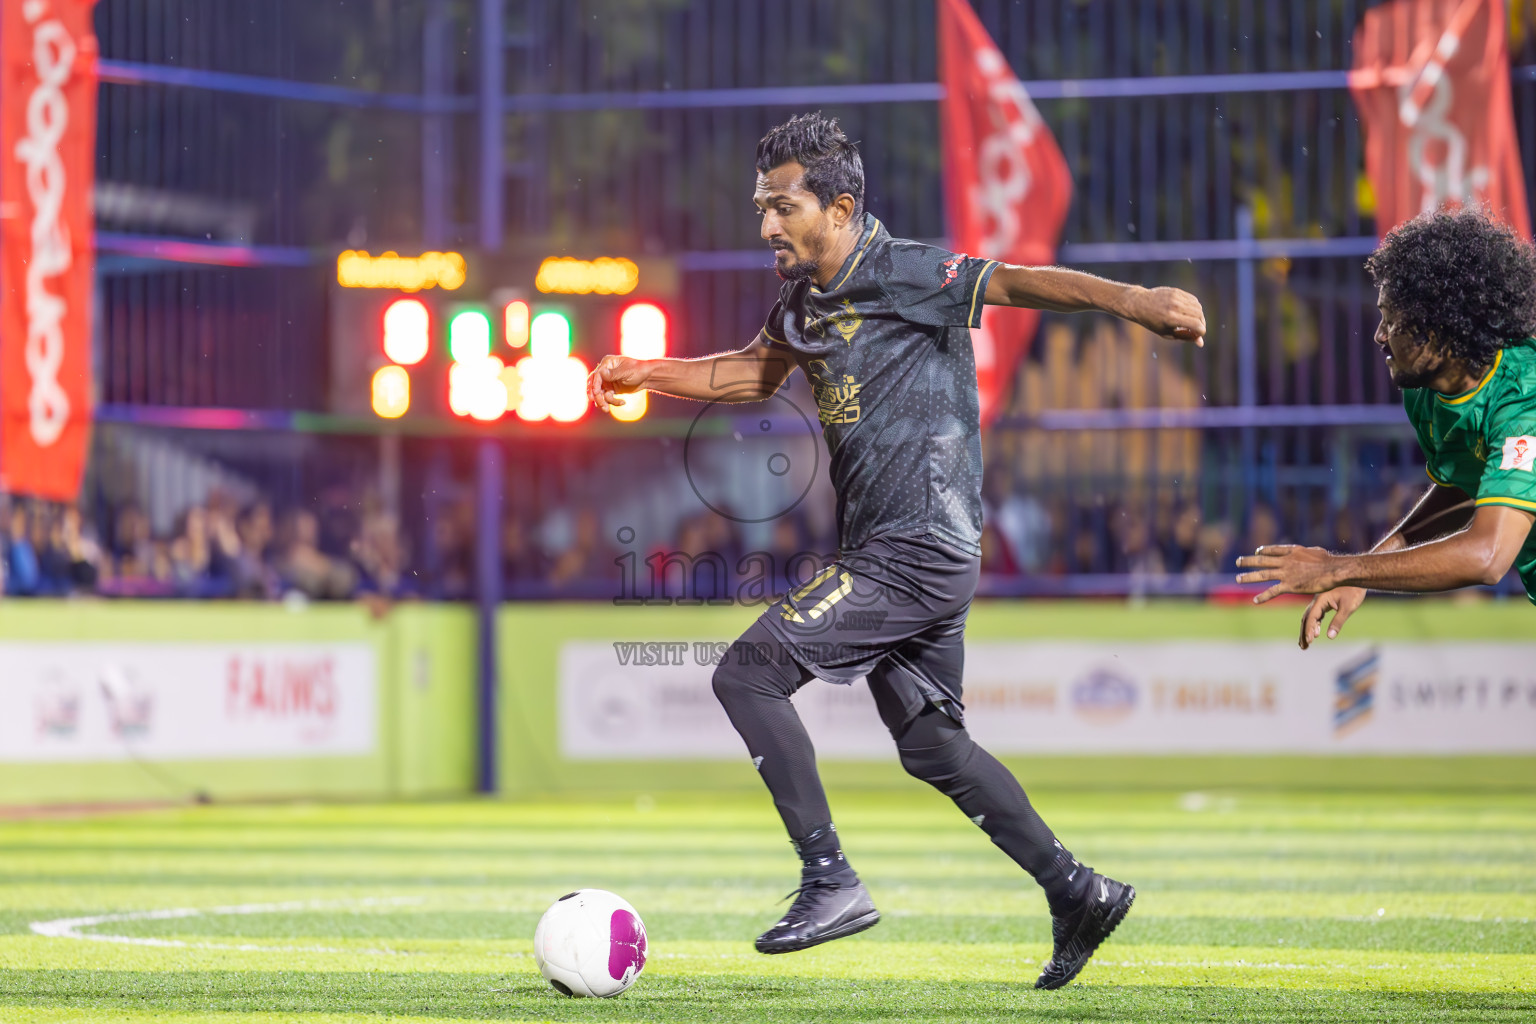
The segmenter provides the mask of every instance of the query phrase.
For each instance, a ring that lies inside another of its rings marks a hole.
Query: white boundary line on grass
[[[57,919],[30,923],[30,931],[45,937],[167,948],[261,952],[313,952],[374,955],[413,955],[408,952],[386,948],[358,948],[315,946],[281,946],[243,943],[190,942],[182,940],[83,932],[79,929],[120,922],[176,919],[209,916],[230,916],[326,909],[408,905],[423,902],[419,897],[371,898],[346,901],[295,901],[272,903],[255,903],[203,908],[171,908]]]
[[[1364,969],[1369,970],[1410,970],[1409,964],[1378,963],[1361,965],[1341,963],[1302,963],[1235,960],[1167,960],[1159,959],[1137,960],[1112,960],[1095,958],[1089,962],[1103,966],[1126,967],[1223,968],[1243,968],[1261,970],[1290,970],[1299,971],[1322,970],[1336,971]]]

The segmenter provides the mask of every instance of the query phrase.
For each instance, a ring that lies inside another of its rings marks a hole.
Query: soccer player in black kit
[[[864,676],[906,771],[939,789],[1043,887],[1053,919],[1054,951],[1035,987],[1057,988],[1070,982],[1130,908],[1135,889],[1078,863],[1043,822],[1010,772],[971,739],[964,725],[961,687],[964,626],[979,574],[982,466],[977,379],[970,335],[986,304],[1115,314],[1166,337],[1201,343],[1206,327],[1199,300],[1175,288],[1144,289],[1064,269],[1012,266],[894,237],[864,208],[862,159],[834,120],[807,113],[771,130],[758,144],[755,201],[784,286],[760,334],[743,349],[698,359],[639,360],[605,355],[589,378],[589,396],[600,410],[623,403],[623,395],[647,389],[701,401],[750,402],[771,396],[797,366],[804,370],[815,394],[837,500],[839,557],[771,607],[730,647],[713,676],[714,690],[747,746],[804,866],[794,904],[755,944],[762,953],[792,952],[864,930],[880,919],[868,892],[842,853],[809,738],[789,698],[812,679],[846,684]]]

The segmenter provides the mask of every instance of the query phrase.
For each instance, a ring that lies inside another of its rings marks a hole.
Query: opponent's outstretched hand
[[[1366,588],[1356,587],[1337,587],[1316,595],[1309,604],[1302,618],[1299,645],[1304,651],[1321,636],[1323,625],[1323,619],[1330,610],[1334,613],[1328,628],[1329,639],[1336,638],[1347,620],[1360,606],[1367,594]]]
[[[602,357],[589,376],[587,390],[589,400],[601,411],[608,411],[611,406],[622,407],[627,403],[619,395],[630,394],[642,390],[647,375],[640,361],[629,357],[611,354]]]
[[[1261,604],[1281,594],[1318,594],[1337,587],[1335,556],[1322,548],[1293,545],[1271,545],[1258,548],[1254,554],[1237,559],[1237,567],[1257,570],[1237,575],[1237,583],[1279,581],[1253,599],[1255,604]]]
[[[1198,347],[1202,347],[1207,328],[1201,302],[1192,294],[1174,287],[1158,287],[1138,290],[1131,300],[1127,318],[1158,335],[1169,339],[1193,342]]]

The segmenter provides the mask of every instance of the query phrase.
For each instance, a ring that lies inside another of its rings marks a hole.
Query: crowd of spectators
[[[461,600],[474,597],[474,507],[468,500],[443,505],[412,544],[395,515],[370,498],[278,510],[261,499],[242,505],[217,490],[177,515],[172,529],[156,532],[143,508],[128,502],[94,518],[75,507],[0,494],[0,571],[6,596],[105,596],[264,600],[289,599],[390,601],[414,598]],[[1351,550],[1367,546],[1402,516],[1419,492],[1401,485],[1364,504],[1333,515],[1322,504],[1256,502],[1240,520],[1208,516],[1187,496],[1145,500],[1073,500],[1010,489],[988,493],[983,538],[983,592],[1009,593],[1012,582],[1033,581],[1048,592],[1051,579],[1086,574],[1109,578],[1188,577],[1198,590],[1232,571],[1234,557],[1261,544],[1294,541]],[[681,518],[673,535],[662,542],[625,544],[603,527],[597,507],[570,504],[505,519],[500,535],[504,594],[511,598],[616,598],[630,592],[702,599],[763,600],[801,583],[836,552],[836,537],[817,535],[803,509],[778,518],[763,533],[762,551],[749,550],[740,523],[705,510]]]
[[[1080,574],[1149,578],[1185,577],[1205,584],[1233,573],[1234,559],[1261,546],[1279,543],[1299,543],[1339,550],[1366,550],[1400,521],[1423,491],[1400,483],[1347,508],[1331,508],[1324,495],[1292,493],[1279,501],[1260,500],[1250,504],[1241,516],[1210,516],[1190,496],[1137,497],[1076,502],[1060,497],[1041,499],[1021,490],[990,495],[983,537],[983,573],[998,577],[1055,577]]]
[[[110,510],[99,525],[74,506],[0,494],[0,571],[6,596],[65,596],[88,593],[122,597],[235,598],[266,601],[292,596],[315,599],[370,597],[392,600],[415,596],[417,589],[406,565],[404,542],[395,516],[376,508],[366,508],[340,537],[323,538],[319,516],[307,508],[294,508],[277,515],[270,504],[261,500],[242,507],[216,490],[204,502],[184,509],[169,532],[157,536],[145,511],[132,502]]]

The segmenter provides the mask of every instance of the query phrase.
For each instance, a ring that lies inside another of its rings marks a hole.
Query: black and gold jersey
[[[979,326],[986,285],[997,263],[890,236],[879,220],[868,214],[860,241],[825,292],[808,281],[786,282],[762,332],[769,344],[788,348],[810,382],[830,459],[830,476],[836,492],[840,550],[853,551],[882,535],[930,533],[970,554],[980,554],[982,460],[976,370],[969,329]]]

